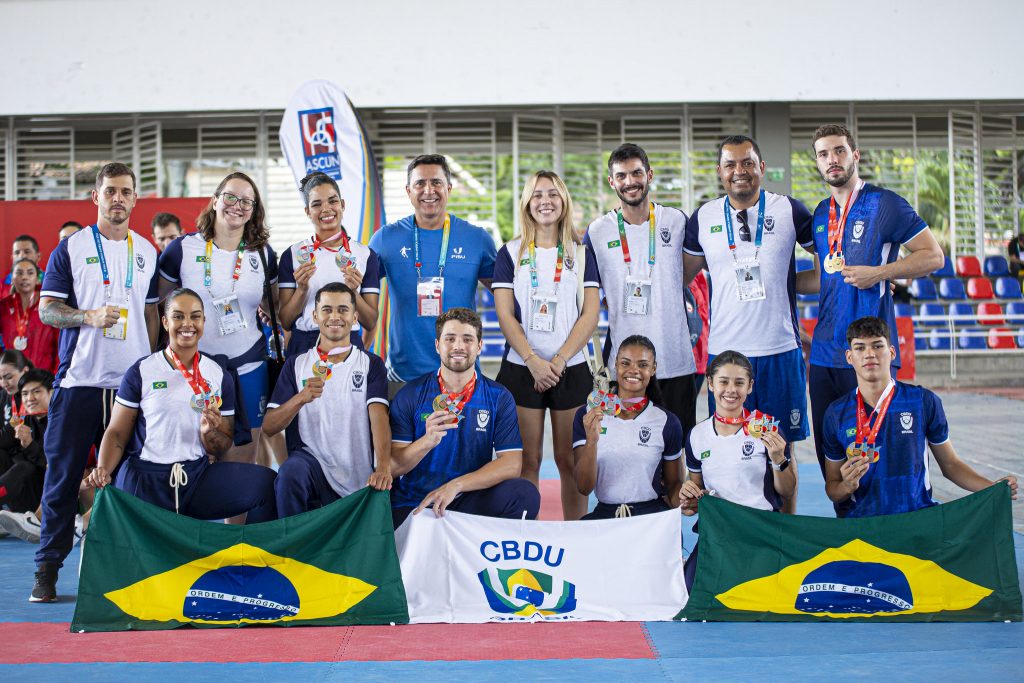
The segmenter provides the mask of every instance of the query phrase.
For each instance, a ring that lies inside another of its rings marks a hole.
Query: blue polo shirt
[[[860,192],[846,222],[843,240],[843,251],[846,264],[858,266],[879,266],[897,261],[901,247],[929,227],[907,201],[894,192],[866,183]],[[845,283],[841,272],[829,274],[822,267],[818,321],[814,331],[810,360],[811,364],[836,368],[850,368],[844,356],[847,348],[846,331],[851,322],[865,316],[879,317],[889,325],[892,345],[898,350],[892,364],[900,366],[899,347],[893,301],[888,281],[882,281],[867,289],[860,289]],[[829,199],[823,199],[816,208],[813,217],[815,249],[823,263],[829,252],[828,235]]]
[[[478,373],[475,391],[463,410],[459,427],[447,432],[439,444],[426,454],[416,467],[396,481],[391,492],[392,507],[416,507],[427,494],[451,480],[479,469],[492,460],[495,453],[523,450],[514,399],[506,388]],[[425,435],[425,419],[433,412],[432,401],[441,392],[435,369],[404,386],[392,400],[390,417],[393,442],[407,444]]]
[[[380,278],[387,278],[389,302],[391,312],[387,364],[389,381],[408,381],[437,369],[440,361],[435,349],[435,317],[418,317],[416,292],[417,278],[414,254],[414,216],[408,216],[379,230],[372,236],[369,246],[379,257]],[[444,270],[443,311],[457,306],[476,310],[477,280],[493,278],[496,250],[493,239],[486,231],[451,214],[450,234],[446,264]],[[441,275],[439,264],[443,230],[421,230],[419,232],[421,268],[421,276],[427,278]]]
[[[948,426],[941,401],[934,393],[924,387],[896,382],[895,391],[875,444],[880,451],[879,461],[871,464],[850,501],[853,506],[846,517],[863,517],[908,512],[935,505],[930,482],[928,444],[943,444],[949,439]],[[855,440],[857,417],[857,400],[855,390],[833,402],[825,413],[823,427],[825,457],[834,462],[844,462],[848,445]]]

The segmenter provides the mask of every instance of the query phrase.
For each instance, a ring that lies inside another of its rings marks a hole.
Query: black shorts
[[[587,397],[593,388],[593,380],[588,364],[584,362],[568,367],[558,384],[543,393],[539,393],[535,390],[533,376],[526,366],[515,364],[505,359],[501,364],[496,380],[511,392],[518,407],[533,409],[565,410],[578,408],[586,402]]]

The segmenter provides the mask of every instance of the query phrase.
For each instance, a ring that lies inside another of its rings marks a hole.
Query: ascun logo
[[[321,109],[298,111],[300,132],[302,140],[305,170],[307,174],[317,171],[322,172],[339,181],[342,177],[335,125],[333,107],[327,107]]]
[[[571,613],[577,608],[576,589],[575,584],[534,568],[524,567],[507,569],[498,567],[487,567],[477,574],[489,606],[496,614],[492,619],[496,621],[561,621],[574,619]],[[479,549],[483,558],[490,562],[533,562],[554,568],[560,565],[564,556],[564,549],[529,541],[521,544],[512,540],[500,541],[484,541]]]

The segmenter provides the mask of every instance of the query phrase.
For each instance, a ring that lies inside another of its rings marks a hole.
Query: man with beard
[[[312,316],[319,329],[319,336],[313,348],[287,359],[267,408],[263,429],[266,436],[272,436],[287,428],[288,458],[280,467],[275,483],[278,516],[286,517],[327,505],[366,486],[381,490],[390,490],[392,481],[390,470],[391,432],[389,424],[386,371],[380,358],[352,345],[350,335],[356,316],[355,292],[341,282],[331,282],[316,291]]]
[[[859,151],[849,130],[841,124],[825,124],[814,132],[812,143],[818,169],[831,191],[831,196],[818,204],[813,216],[815,249],[821,261],[819,316],[814,332],[810,356],[809,387],[817,458],[823,474],[826,470],[822,428],[825,411],[832,402],[851,393],[857,386],[856,373],[847,360],[847,329],[854,320],[872,315],[885,321],[894,351],[890,371],[894,377],[900,363],[899,346],[890,281],[928,275],[943,265],[944,255],[928,226],[906,200],[893,192],[862,181],[858,174]],[[899,258],[901,245],[909,252],[905,258]]]
[[[817,291],[816,272],[795,273],[795,243],[813,252],[813,235],[810,211],[796,199],[760,189],[766,166],[756,142],[745,135],[727,136],[719,145],[717,172],[727,195],[703,204],[688,220],[684,246],[687,284],[705,267],[709,269],[713,297],[711,303],[708,361],[726,350],[738,351],[749,358],[756,382],[745,403],[745,409],[763,411],[779,420],[779,433],[789,444],[809,437],[806,392],[806,380],[796,308],[796,284],[807,278],[801,290]],[[708,391],[709,413],[715,413],[715,399]],[[795,513],[795,505],[786,500],[783,509]]]
[[[41,541],[35,557],[38,568],[30,602],[55,601],[57,573],[72,546],[79,488],[91,446],[98,447],[110,416],[113,400],[125,372],[138,358],[149,355],[157,339],[157,256],[155,248],[141,235],[129,229],[128,220],[137,198],[134,172],[122,163],[111,163],[100,168],[91,198],[98,208],[98,222],[60,242],[50,259],[40,295],[39,314],[42,322],[60,328],[59,364],[44,445],[47,465],[42,501]]]
[[[619,198],[620,207],[593,221],[583,240],[593,248],[608,310],[609,330],[604,350],[604,358],[613,358],[622,340],[637,334],[650,338],[658,352],[658,383],[667,409],[678,417],[683,428],[683,440],[695,424],[696,368],[686,322],[683,275],[683,239],[687,216],[680,210],[655,203],[648,198],[654,175],[644,150],[637,145],[626,143],[614,150],[608,158],[608,182]]]
[[[475,363],[482,349],[482,326],[479,316],[468,308],[455,307],[437,316],[435,346],[441,362],[440,368],[406,384],[395,397],[391,405],[392,448],[392,474],[397,477],[392,490],[393,521],[396,529],[409,514],[431,506],[439,517],[447,510],[493,517],[535,519],[540,505],[540,493],[531,482],[520,477],[522,462],[522,446],[514,399],[506,388],[476,372]]]

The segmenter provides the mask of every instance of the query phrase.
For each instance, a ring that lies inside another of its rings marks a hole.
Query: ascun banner
[[[681,517],[677,510],[631,518],[578,522],[528,521],[497,519],[447,511],[440,519],[429,510],[408,517],[395,534],[412,623],[459,623],[553,621],[643,621],[671,619],[686,602],[681,549]]]

